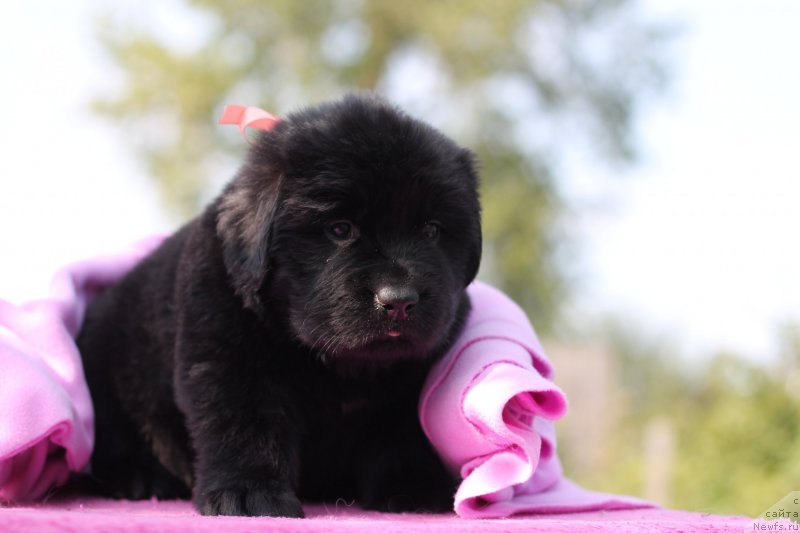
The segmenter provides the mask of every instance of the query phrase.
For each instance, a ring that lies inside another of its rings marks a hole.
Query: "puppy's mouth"
[[[306,345],[315,350],[324,361],[371,360],[377,364],[386,363],[399,359],[415,359],[424,358],[441,343],[450,322],[447,306],[423,293],[417,297],[413,307],[406,301],[401,309],[399,304],[362,299],[360,305],[318,306],[320,312],[333,306],[333,314],[314,313],[310,316],[300,312],[296,312],[298,338]]]
[[[365,331],[357,345],[341,346],[334,357],[347,359],[352,358],[358,359],[365,358],[370,358],[376,361],[385,360],[391,360],[397,358],[415,358],[423,356],[429,349],[429,342],[413,323],[406,321],[388,321],[379,326],[371,328],[369,332]]]
[[[398,339],[402,337],[409,337],[408,324],[405,322],[401,322],[390,320],[386,326],[386,337],[394,339]]]
[[[365,337],[365,347],[372,345],[384,345],[388,346],[404,344],[417,344],[422,341],[421,334],[416,325],[407,321],[393,321],[389,320],[381,324],[375,324],[370,328],[371,330]]]

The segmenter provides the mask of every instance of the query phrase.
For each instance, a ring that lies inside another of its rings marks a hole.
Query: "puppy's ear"
[[[465,286],[470,284],[476,277],[479,269],[482,253],[482,236],[481,213],[479,194],[479,177],[475,155],[469,150],[462,150],[459,157],[459,164],[461,168],[461,174],[465,176],[469,186],[467,206],[470,215],[466,220],[467,258],[465,276]]]
[[[218,206],[217,219],[217,233],[221,240],[225,265],[236,293],[243,299],[245,306],[261,315],[264,309],[258,293],[265,281],[269,265],[269,247],[278,199],[281,178],[277,172],[256,172],[253,168],[246,165],[221,196]]]
[[[482,242],[480,226],[478,226],[477,231],[473,230],[473,234],[470,246],[467,264],[467,272],[465,286],[470,284],[476,277],[480,266],[482,251]]]

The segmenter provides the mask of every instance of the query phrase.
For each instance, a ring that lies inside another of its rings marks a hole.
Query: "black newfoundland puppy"
[[[202,514],[304,516],[300,501],[354,500],[367,509],[436,511],[451,508],[456,483],[427,441],[417,419],[418,396],[429,369],[454,341],[470,308],[465,288],[476,275],[482,248],[477,180],[472,154],[438,132],[375,97],[361,95],[295,113],[259,137],[235,178],[201,215],[184,226],[116,285],[100,294],[91,305],[78,340],[96,413],[96,443],[91,462],[91,482],[106,494],[132,499],[190,497]]]

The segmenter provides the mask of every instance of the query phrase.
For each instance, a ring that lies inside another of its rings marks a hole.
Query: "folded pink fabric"
[[[648,507],[652,505],[633,498],[601,494],[585,490],[563,478],[557,455],[553,421],[566,413],[565,395],[552,383],[552,369],[525,314],[505,295],[478,281],[468,288],[474,307],[464,331],[446,357],[433,368],[420,399],[419,416],[427,436],[448,466],[464,478],[455,497],[455,512],[464,517],[499,517],[526,512],[546,513]],[[40,498],[49,488],[64,483],[70,473],[85,470],[93,444],[93,409],[74,338],[79,331],[88,302],[100,290],[119,279],[164,239],[160,235],[141,242],[122,253],[73,264],[56,274],[49,298],[19,306],[0,301],[0,499],[19,501]]]
[[[555,513],[652,507],[650,503],[634,498],[587,491],[564,478],[556,452],[554,421],[566,414],[567,404],[564,393],[552,382],[553,370],[531,325],[523,311],[503,293],[481,282],[475,282],[468,289],[473,308],[464,330],[449,353],[433,368],[421,395],[419,414],[424,431],[447,465],[463,479],[455,497],[455,512],[463,517],[504,517],[519,513]]]
[[[155,237],[141,242],[119,254],[76,263],[59,271],[54,278],[48,298],[18,306],[0,299],[0,455],[0,499],[17,501],[41,498],[51,487],[63,484],[71,472],[80,472],[85,468],[90,457],[94,439],[93,410],[79,354],[73,340],[80,329],[87,304],[96,293],[121,277],[162,241],[163,237]]]

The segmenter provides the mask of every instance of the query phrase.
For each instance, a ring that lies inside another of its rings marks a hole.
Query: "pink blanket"
[[[730,531],[738,533],[754,531],[753,520],[742,516],[722,516],[654,508],[630,510],[585,512],[565,514],[537,514],[490,520],[465,520],[453,514],[401,514],[368,512],[342,504],[304,506],[306,519],[255,517],[202,517],[185,501],[124,501],[79,497],[50,499],[46,502],[17,503],[0,511],[0,531],[50,533],[98,531],[142,533],[149,531],[209,532],[220,533],[273,532],[298,533],[459,533],[574,533],[587,531],[612,533],[627,532],[711,532]],[[790,524],[784,524],[784,531],[791,531]]]
[[[559,513],[579,511],[643,508],[653,505],[637,499],[588,491],[564,478],[556,452],[554,421],[566,414],[567,404],[564,393],[552,382],[553,370],[532,327],[522,309],[501,292],[483,283],[475,282],[468,288],[473,308],[463,332],[447,355],[432,370],[421,396],[419,415],[425,433],[447,465],[463,478],[455,496],[455,512],[463,517],[504,517],[519,513]]]
[[[526,512],[547,513],[652,507],[645,501],[587,491],[563,478],[557,455],[553,421],[564,415],[567,407],[563,392],[552,382],[552,369],[533,330],[523,312],[502,293],[477,281],[468,288],[474,306],[465,330],[445,358],[432,370],[420,400],[419,414],[423,429],[447,465],[463,479],[455,497],[455,512],[462,517],[503,517]],[[74,338],[80,328],[87,304],[98,291],[116,281],[162,241],[160,237],[146,240],[120,254],[71,265],[56,274],[49,298],[19,306],[0,301],[0,499],[17,501],[41,498],[50,488],[64,483],[70,473],[86,469],[93,445],[93,412]]]

